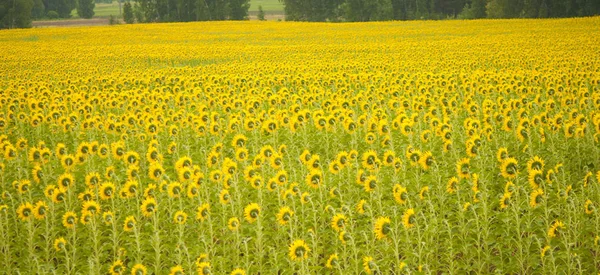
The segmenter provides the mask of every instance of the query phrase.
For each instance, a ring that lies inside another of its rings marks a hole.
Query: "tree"
[[[31,19],[31,14],[34,4],[34,0],[0,0],[0,28],[30,28],[32,20]]]
[[[46,14],[48,14],[48,12],[53,11],[57,12],[59,17],[62,18],[70,18],[72,10],[77,6],[76,0],[44,0],[45,2]]]
[[[124,4],[123,11],[123,21],[124,19],[125,23],[130,24],[134,23],[134,19],[135,20],[132,6],[129,1]]]
[[[244,20],[248,18],[248,10],[250,6],[249,0],[230,0],[229,3],[229,19],[232,20]]]
[[[34,3],[31,14],[34,19],[39,19],[45,16],[45,6],[42,0],[34,0]]]
[[[78,15],[82,18],[89,19],[93,17],[94,15],[95,1],[93,0],[78,0],[77,11]]]
[[[262,7],[262,5],[259,5],[258,8],[258,12],[257,16],[258,20],[263,21],[265,21],[265,13]]]

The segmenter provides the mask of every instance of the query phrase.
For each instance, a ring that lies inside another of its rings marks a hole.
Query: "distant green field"
[[[262,4],[263,10],[267,13],[283,13],[283,4],[277,0],[250,0],[250,5],[249,12],[258,12],[258,6]],[[101,3],[96,5],[94,10],[95,14],[95,17],[109,17],[110,15],[119,16],[119,6],[116,1],[111,4],[105,4]],[[78,18],[77,11],[74,9],[72,13],[73,18]]]
[[[283,4],[278,0],[252,0],[250,1],[251,5],[249,10],[250,12],[257,11],[258,11],[258,5],[262,5],[264,11],[267,12],[283,12]]]

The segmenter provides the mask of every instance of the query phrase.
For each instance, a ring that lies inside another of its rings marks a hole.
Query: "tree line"
[[[124,4],[123,17],[124,21],[131,23],[135,21],[140,22],[178,22],[220,20],[244,20],[248,18],[249,0],[136,0],[132,6],[129,1]],[[71,13],[75,8],[80,18],[93,18],[95,3],[107,1],[89,0],[0,0],[0,28],[26,28],[31,27],[32,19],[44,19],[71,18]]]
[[[297,21],[348,21],[353,22],[390,20],[453,19],[504,18],[549,18],[590,16],[600,14],[600,0],[594,0],[279,0],[284,3],[286,20]]]
[[[126,3],[124,14],[124,20],[132,22],[134,18],[138,22],[178,22],[201,21],[228,20],[244,20],[248,18],[248,10],[250,6],[249,0],[136,0],[132,8],[130,4]]]
[[[49,19],[66,18],[70,18],[73,10],[76,9],[80,18],[92,18],[94,15],[95,0],[0,0],[0,29],[5,28],[26,28],[31,27],[31,23],[33,19],[40,19],[45,18]]]
[[[338,22],[347,21],[351,22],[397,20],[420,20],[496,18],[545,18],[591,16],[600,14],[600,0],[280,0],[284,5],[285,18],[289,21],[321,21]],[[123,18],[127,23],[140,22],[178,22],[220,20],[243,20],[248,18],[249,0],[135,0],[134,4],[125,3]],[[107,0],[0,0],[0,28],[30,28],[32,19],[51,18],[69,18],[73,9],[77,9],[78,15],[82,18],[91,18],[94,14],[95,3]]]

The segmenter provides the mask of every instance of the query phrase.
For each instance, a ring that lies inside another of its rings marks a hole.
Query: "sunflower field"
[[[486,274],[597,274],[600,269],[600,82],[600,17],[567,19],[359,23],[347,24],[268,22],[220,22],[17,30],[0,31],[0,268],[4,274]]]

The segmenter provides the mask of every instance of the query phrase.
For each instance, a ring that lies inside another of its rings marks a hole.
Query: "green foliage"
[[[458,18],[464,19],[489,18],[520,18],[588,16],[600,14],[600,1],[596,0],[325,0],[321,1],[307,0],[283,0],[286,21],[335,21],[342,20],[354,22],[361,21],[431,19]]]
[[[344,2],[343,0],[327,0],[317,1],[295,0],[282,0],[284,4],[284,8],[286,20],[291,21],[338,21],[340,16],[343,12],[341,7]]]
[[[257,16],[258,20],[263,21],[265,21],[265,13],[261,5],[259,5],[258,8],[258,14]]]
[[[124,19],[125,23],[130,24],[134,23],[135,18],[134,17],[133,9],[131,3],[127,2],[126,2],[123,7],[123,21]]]
[[[45,14],[45,6],[42,0],[34,0],[34,5],[32,9],[32,18],[37,19],[43,18]]]
[[[0,0],[0,29],[5,28],[31,28],[31,19],[32,11],[34,4],[34,0]]]
[[[82,18],[89,19],[93,17],[94,15],[94,10],[95,4],[94,0],[78,0],[77,11],[78,15]]]
[[[59,17],[62,18],[70,18],[71,16],[71,12],[75,9],[77,5],[76,0],[47,0],[46,8],[46,12],[52,11],[56,11]]]
[[[250,6],[249,1],[250,0],[230,0],[229,4],[230,10],[229,19],[232,20],[243,20],[248,18],[248,10]]]
[[[59,18],[59,16],[57,12],[55,11],[49,11],[48,13],[47,11],[46,17],[47,15],[48,19],[55,19]]]

